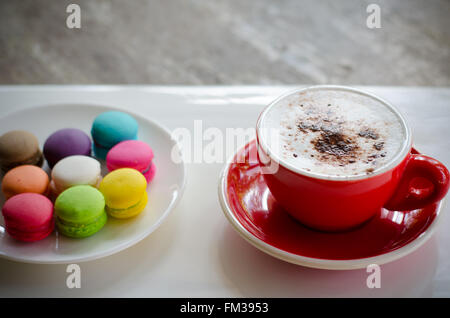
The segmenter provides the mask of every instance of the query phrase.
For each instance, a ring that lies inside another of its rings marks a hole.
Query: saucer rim
[[[403,246],[394,250],[374,256],[369,257],[340,260],[332,259],[316,258],[292,253],[276,247],[258,238],[248,231],[235,216],[230,206],[228,196],[226,190],[228,188],[227,179],[229,169],[237,153],[256,140],[252,140],[244,145],[229,158],[222,169],[219,180],[218,191],[219,200],[222,210],[226,217],[233,227],[240,235],[243,238],[252,245],[262,251],[278,259],[294,264],[311,268],[334,270],[349,270],[365,268],[371,264],[382,265],[399,259],[415,251],[430,239],[440,221],[442,207],[445,202],[446,198],[442,199],[438,204],[436,208],[436,216],[428,227],[414,239]]]

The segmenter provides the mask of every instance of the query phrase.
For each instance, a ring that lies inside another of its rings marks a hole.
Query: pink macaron
[[[156,168],[152,161],[154,156],[152,149],[147,143],[137,140],[126,140],[128,141],[123,141],[114,146],[107,154],[106,158],[106,162],[108,170],[111,171],[121,168],[131,168],[140,171],[146,179],[148,184],[154,177],[156,172]]]
[[[6,232],[15,239],[22,241],[31,242],[40,240],[48,236],[54,230],[53,206],[52,202],[46,197],[40,194],[34,193],[23,193],[14,196],[7,200],[3,206],[2,211],[5,223]]]

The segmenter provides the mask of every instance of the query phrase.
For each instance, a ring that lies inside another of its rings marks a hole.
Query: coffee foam
[[[263,137],[267,142],[269,148],[285,161],[298,168],[314,173],[331,176],[353,176],[374,173],[390,162],[401,150],[406,137],[406,133],[400,118],[388,107],[376,99],[354,92],[329,89],[304,91],[292,94],[280,100],[267,111],[262,124],[262,131]]]

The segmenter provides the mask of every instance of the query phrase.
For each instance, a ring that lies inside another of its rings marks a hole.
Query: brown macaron
[[[14,130],[6,133],[0,137],[0,165],[2,170],[6,172],[15,167],[21,165],[35,165],[41,167],[43,163],[43,156],[39,146],[39,142],[35,135],[29,132],[20,130]]]

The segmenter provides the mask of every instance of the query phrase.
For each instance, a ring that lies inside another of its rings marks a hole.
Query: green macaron
[[[84,238],[92,235],[99,231],[105,224],[107,220],[107,215],[105,211],[105,200],[101,192],[92,186],[86,185],[79,185],[70,188],[62,192],[57,198],[55,202],[55,206],[56,224],[59,232],[64,235],[75,238]]]

